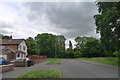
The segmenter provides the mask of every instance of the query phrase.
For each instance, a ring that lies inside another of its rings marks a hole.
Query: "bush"
[[[80,50],[78,50],[74,52],[74,53],[75,58],[79,58],[82,57],[82,52],[81,54]]]
[[[120,51],[117,51],[112,54],[118,57],[120,57]]]

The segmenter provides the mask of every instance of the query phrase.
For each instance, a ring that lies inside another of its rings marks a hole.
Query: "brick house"
[[[1,42],[0,49],[0,53],[1,51],[0,57],[3,57],[7,60],[12,60],[21,59],[25,59],[28,53],[27,52],[27,47],[24,39],[1,39],[0,42]]]

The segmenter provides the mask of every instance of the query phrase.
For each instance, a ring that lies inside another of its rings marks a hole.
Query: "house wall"
[[[2,57],[7,60],[7,55],[0,54],[0,57]]]
[[[27,47],[25,41],[22,41],[18,46],[18,50],[22,50],[23,52],[27,53]]]
[[[10,52],[12,53],[8,53],[7,56],[7,60],[11,61],[9,60],[15,60],[16,58],[16,53]]]
[[[25,59],[26,58],[26,54],[20,54],[22,53],[16,53],[16,59]],[[18,55],[18,54],[19,54],[19,58]]]
[[[26,54],[20,53],[15,53],[11,54],[11,53],[7,55],[7,59],[12,59],[10,58],[17,59],[25,59],[27,55],[27,48],[25,41],[23,41],[18,45],[7,45],[5,44],[1,46],[3,46],[16,49],[20,50],[26,53]],[[20,56],[18,58],[17,55],[20,54]]]

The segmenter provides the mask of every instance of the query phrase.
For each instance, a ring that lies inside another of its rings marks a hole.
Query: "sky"
[[[95,22],[93,16],[98,13],[97,11],[97,7],[95,3],[96,2],[1,2],[0,5],[0,25],[2,26],[1,29],[0,34],[8,35],[12,35],[13,37],[18,39],[23,38],[25,39],[29,37],[33,37],[34,38],[37,34],[48,33],[54,34],[57,35],[63,35],[65,36],[67,40],[66,43],[66,47],[68,47],[68,41],[71,40],[73,44],[73,48],[75,44],[76,44],[74,40],[77,36],[88,36],[98,38],[100,38],[100,35],[96,33],[95,27],[96,29]]]

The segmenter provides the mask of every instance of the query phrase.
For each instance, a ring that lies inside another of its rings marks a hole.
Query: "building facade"
[[[0,57],[3,57],[7,60],[12,60],[21,59],[25,59],[28,54],[27,51],[27,47],[24,39],[1,39],[0,43],[1,42],[0,48],[1,46],[0,50],[1,48],[1,52]]]

